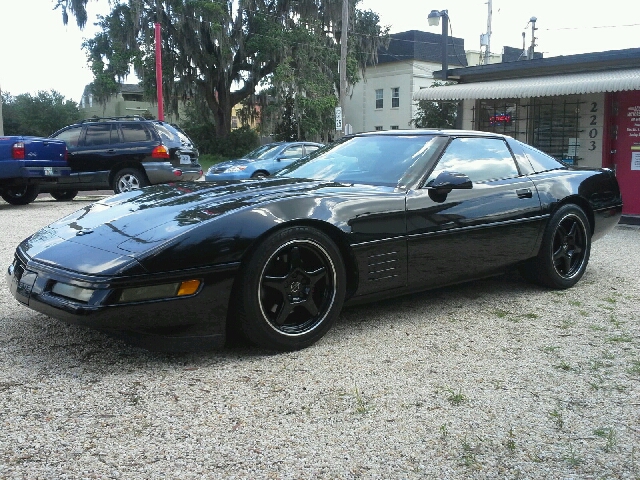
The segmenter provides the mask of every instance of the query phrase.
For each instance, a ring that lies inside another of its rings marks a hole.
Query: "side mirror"
[[[438,190],[467,189],[472,189],[473,185],[470,179],[466,174],[455,172],[443,171],[429,184],[426,186]]]

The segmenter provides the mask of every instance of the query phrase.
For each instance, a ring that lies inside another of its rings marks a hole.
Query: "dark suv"
[[[175,181],[197,180],[202,174],[202,168],[198,161],[198,151],[186,134],[177,127],[161,121],[145,119],[139,116],[127,116],[83,120],[79,123],[61,129],[50,137],[65,141],[68,149],[68,163],[71,168],[70,176],[59,179],[57,183],[47,185],[41,190],[49,193],[58,200],[72,199],[80,190],[112,189],[118,193],[150,185]]]

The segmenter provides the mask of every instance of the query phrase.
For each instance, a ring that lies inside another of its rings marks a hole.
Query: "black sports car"
[[[272,349],[298,349],[316,342],[327,332],[345,303],[369,300],[485,277],[517,266],[525,277],[553,288],[569,288],[581,278],[588,263],[591,243],[612,229],[621,217],[622,203],[617,181],[611,170],[569,167],[531,147],[507,137],[481,132],[412,130],[351,135],[295,163],[273,177],[260,180],[168,184],[122,193],[88,206],[40,230],[19,245],[7,275],[12,295],[29,307],[64,321],[154,341],[146,345],[175,350],[223,345],[228,331],[238,331],[255,344]]]

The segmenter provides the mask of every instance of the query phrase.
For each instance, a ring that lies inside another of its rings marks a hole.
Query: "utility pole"
[[[155,50],[156,60],[155,64],[156,72],[157,93],[158,111],[158,119],[164,122],[164,114],[162,82],[162,72],[161,49],[161,25],[162,15],[161,0],[156,0],[156,22],[154,26],[155,40]]]
[[[538,38],[536,37],[535,36],[535,31],[537,30],[536,25],[537,18],[535,17],[531,17],[530,20],[532,27],[531,41],[531,45],[529,49],[528,59],[531,60],[534,58],[534,49],[536,45],[534,41]]]
[[[349,18],[349,0],[342,0],[342,26],[340,40],[340,62],[339,66],[340,80],[340,89],[339,96],[342,118],[341,124],[343,133],[345,128],[345,118],[344,118],[346,94],[347,82],[347,49]]]
[[[1,94],[2,92],[0,87],[0,136],[4,135],[3,124],[2,105],[2,98]]]
[[[491,30],[492,16],[492,0],[488,0],[487,5],[488,3],[487,33],[486,31],[486,47],[484,57],[484,65],[488,65],[490,61],[490,40],[492,32]]]

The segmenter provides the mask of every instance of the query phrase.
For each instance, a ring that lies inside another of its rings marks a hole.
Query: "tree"
[[[108,95],[113,85],[105,80],[125,78],[131,64],[151,99],[156,88],[154,70],[155,60],[153,23],[159,18],[162,26],[162,53],[164,102],[169,110],[177,112],[178,102],[195,98],[205,103],[212,112],[217,136],[224,137],[230,132],[232,107],[253,95],[260,82],[269,80],[279,65],[299,60],[292,53],[296,46],[321,44],[324,49],[334,50],[337,45],[335,35],[340,23],[341,0],[130,0],[126,3],[116,1],[109,15],[100,18],[101,33],[85,43],[96,79],[94,87],[99,97],[101,93]],[[352,69],[373,59],[381,42],[371,36],[363,35],[354,43]],[[63,11],[63,20],[68,22],[68,12],[74,14],[80,25],[87,0],[57,0]],[[337,65],[310,62],[306,66],[311,69],[323,64],[318,74],[329,70],[333,73]],[[364,18],[371,32],[371,20],[378,17],[368,14]],[[310,83],[306,82],[305,91],[311,92]],[[322,97],[328,89],[322,84]],[[354,14],[355,22],[363,17]],[[323,100],[322,109],[328,109]],[[302,71],[294,66],[295,73]]]
[[[285,47],[286,53],[270,79],[271,86],[270,97],[274,99],[265,111],[273,116],[275,111],[282,118],[275,128],[278,139],[329,141],[335,125],[334,118],[334,109],[338,104],[339,100],[336,94],[340,89],[339,73],[336,68],[340,59],[339,42],[342,32],[342,24],[337,24],[330,35],[326,34],[324,24],[309,18],[305,23],[298,24],[289,31],[289,37]],[[363,76],[367,66],[377,62],[377,52],[379,48],[388,45],[388,27],[380,28],[378,15],[371,11],[362,12],[355,8],[355,2],[350,2],[351,9],[349,30],[350,36],[347,63],[347,82],[349,86],[353,85]]]
[[[47,137],[61,128],[78,121],[81,117],[77,104],[69,100],[55,90],[49,92],[41,91],[35,96],[28,94],[22,94],[14,97],[8,92],[2,92],[4,130],[6,135],[27,135]]]
[[[458,101],[442,101],[420,100],[418,106],[415,118],[411,120],[410,124],[414,124],[418,128],[427,128],[450,129],[454,128],[457,115]],[[444,85],[450,85],[455,82],[448,82],[444,83],[436,81],[430,86],[435,88]]]

